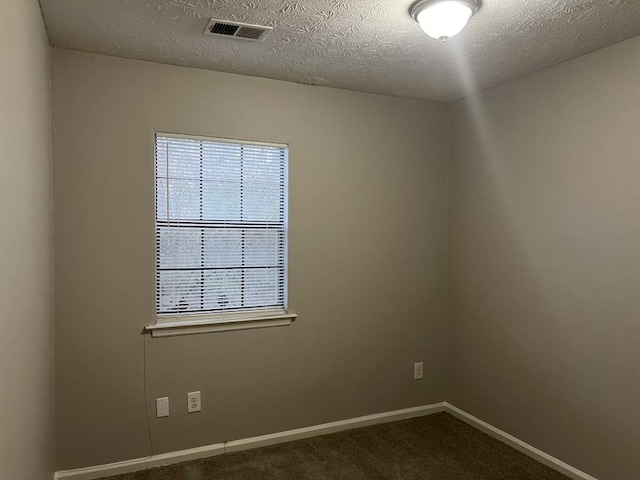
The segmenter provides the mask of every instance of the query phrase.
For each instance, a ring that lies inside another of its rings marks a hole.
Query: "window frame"
[[[290,325],[298,316],[288,311],[288,246],[289,220],[288,216],[289,206],[289,147],[288,143],[258,141],[232,138],[217,137],[205,135],[181,134],[154,131],[152,137],[153,184],[154,262],[154,306],[155,322],[146,327],[154,336],[164,336],[237,330]],[[156,239],[157,231],[157,187],[156,150],[158,137],[177,139],[279,148],[284,150],[285,157],[284,180],[284,205],[283,228],[282,233],[284,237],[283,260],[283,307],[262,310],[251,307],[234,311],[218,312],[208,312],[158,313],[157,296],[158,255]]]

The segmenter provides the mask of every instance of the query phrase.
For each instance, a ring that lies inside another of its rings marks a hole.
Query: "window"
[[[191,320],[199,321],[207,316],[213,321],[229,319],[239,315],[249,318],[286,313],[287,197],[287,171],[288,151],[286,146],[226,140],[155,134],[156,216],[156,308],[158,323]]]

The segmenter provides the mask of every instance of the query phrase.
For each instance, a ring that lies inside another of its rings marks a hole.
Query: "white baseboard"
[[[370,415],[287,431],[256,437],[226,442],[226,451],[227,453],[292,441],[362,427],[381,423],[385,423],[443,412],[446,404],[442,403],[416,407]]]
[[[563,474],[573,480],[597,480],[597,479],[532,446],[489,424],[446,402],[445,403],[445,411],[459,419],[492,437],[497,439],[543,464]]]
[[[318,425],[260,436],[190,449],[120,462],[97,466],[56,472],[53,479],[88,480],[126,473],[193,460],[221,454],[228,453],[298,440],[381,423],[385,423],[427,415],[445,411],[445,402],[435,404],[409,408],[365,416]]]
[[[158,467],[169,465],[176,463],[210,457],[226,453],[224,443],[220,443],[201,447],[163,454],[154,455],[147,457],[96,466],[55,472],[54,480],[62,479],[83,480],[87,480],[133,472]]]
[[[444,411],[508,445],[574,480],[597,480],[597,479],[573,467],[481,420],[446,402],[375,414],[302,428],[255,437],[237,440],[185,450],[98,466],[56,472],[54,479],[88,480],[158,467],[228,453],[298,440],[376,424],[390,422],[438,413]]]

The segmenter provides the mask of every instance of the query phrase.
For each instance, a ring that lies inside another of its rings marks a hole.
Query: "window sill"
[[[267,315],[260,317],[256,317],[220,320],[208,319],[188,321],[182,321],[155,323],[146,327],[145,330],[149,331],[153,337],[160,337],[212,333],[264,328],[274,327],[289,326],[297,318],[297,314],[293,313],[285,313],[287,314]]]

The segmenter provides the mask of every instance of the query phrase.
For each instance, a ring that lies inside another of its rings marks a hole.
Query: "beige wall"
[[[459,407],[602,480],[630,480],[640,473],[640,282],[640,38],[636,38],[489,91],[454,105],[450,174],[449,291],[449,365],[448,400]]]
[[[58,468],[65,469],[140,457],[151,454],[145,407],[149,408],[154,454],[444,400],[444,359],[448,109],[445,105],[280,82],[55,49],[53,71],[55,231],[56,235],[57,407]],[[290,306],[300,317],[291,327],[146,340],[147,397],[145,406],[143,328],[154,321],[154,199],[152,134],[155,130],[289,143],[290,147]],[[186,416],[186,392],[202,390],[203,413]],[[168,418],[156,420],[154,398],[169,395],[173,414]],[[425,361],[425,380],[412,380],[414,361]]]
[[[23,480],[51,479],[53,469],[53,352],[51,176],[50,81],[50,49],[37,0],[3,0],[0,4],[0,184],[0,217],[2,221],[0,243],[0,479]]]

